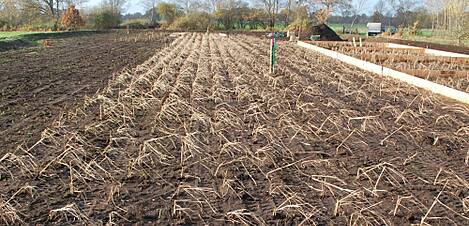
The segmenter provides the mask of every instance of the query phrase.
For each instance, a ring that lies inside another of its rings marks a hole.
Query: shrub
[[[149,20],[143,19],[131,19],[121,24],[122,29],[123,28],[134,29],[149,29],[158,28],[159,26],[159,24],[158,23],[154,23],[152,24]]]
[[[464,40],[469,40],[469,14],[466,19],[462,22],[464,23],[460,28],[455,31],[456,35],[455,33],[458,43],[458,45],[464,45]]]
[[[0,30],[3,31],[9,31],[10,27],[8,23],[8,22],[1,20],[0,21]]]
[[[159,29],[162,30],[167,30],[172,29],[172,24],[165,21],[161,21],[160,24]]]
[[[297,35],[300,39],[309,38],[310,38],[313,33],[313,28],[312,30],[313,24],[313,23],[311,20],[307,19],[297,19],[287,27],[288,32],[289,31],[293,31],[296,32],[296,37]]]
[[[172,4],[163,2],[158,4],[157,9],[158,14],[161,16],[162,22],[170,24],[174,22],[177,18],[183,15],[183,11],[179,10],[176,4]]]
[[[296,20],[290,24],[287,29],[291,31],[302,30],[306,30],[311,29],[312,25],[313,25],[312,21],[311,21],[307,19],[298,19]]]
[[[84,23],[83,19],[80,15],[79,11],[76,9],[74,5],[71,5],[66,11],[63,16],[61,20],[61,25],[68,29],[70,29],[74,30],[80,26],[82,26]]]
[[[412,35],[421,35],[420,28],[420,21],[416,20],[418,21],[415,21],[413,25],[410,29],[409,33]]]
[[[136,21],[134,22],[127,23],[123,25],[122,26],[122,27],[130,29],[144,29],[146,28],[146,24]]]
[[[104,11],[96,15],[95,20],[95,28],[100,29],[108,29],[117,28],[121,22],[120,17],[121,16],[108,11]]]
[[[59,30],[59,28],[56,23],[51,22],[49,23],[35,23],[21,26],[18,30],[25,31],[55,31]]]
[[[210,15],[206,13],[193,13],[188,15],[178,18],[175,22],[171,24],[170,28],[172,29],[193,30],[206,30],[210,25]]]

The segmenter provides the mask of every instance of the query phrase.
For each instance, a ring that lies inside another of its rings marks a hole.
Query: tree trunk
[[[60,1],[56,0],[56,10],[55,8],[56,12],[56,22],[57,26],[59,24],[60,16],[59,2]]]
[[[46,1],[46,4],[49,10],[49,12],[51,16],[51,17],[54,21],[55,17],[54,1],[53,3],[53,1]]]
[[[435,14],[432,14],[432,34],[434,32],[435,26]]]
[[[155,23],[155,7],[153,4],[151,12],[151,17],[150,21],[151,25],[154,25]]]
[[[285,26],[288,26],[289,24],[290,15],[291,11],[291,1],[293,0],[288,0],[287,13],[285,21]]]
[[[355,16],[351,24],[350,28],[354,28],[353,27],[357,19],[358,15],[355,15]]]

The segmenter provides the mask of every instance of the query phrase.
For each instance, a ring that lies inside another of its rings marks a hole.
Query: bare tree
[[[102,3],[102,5],[103,9],[107,10],[115,14],[116,14],[120,15],[125,9],[127,2],[127,0],[103,0]]]
[[[324,7],[330,12],[332,12],[338,8],[338,7],[346,5],[350,5],[351,1],[352,0],[313,0],[313,2],[320,5]]]
[[[88,2],[88,0],[64,0],[63,3],[64,1],[64,6],[67,8],[72,5],[77,6],[81,6]]]
[[[321,10],[317,13],[319,13],[321,18],[324,17],[328,18],[332,12],[340,8],[341,7],[350,7],[351,1],[352,0],[312,0],[312,3],[320,6]]]
[[[244,10],[242,10],[247,8],[247,3],[242,1],[236,0],[222,0],[224,1],[219,1],[216,6],[216,10],[214,14],[216,19],[220,22],[222,23],[226,30],[227,29],[232,29],[235,25],[238,20],[238,22],[244,19],[242,14],[248,14]]]
[[[385,14],[386,6],[386,2],[383,0],[378,0],[374,7],[374,11],[378,12],[383,15]]]
[[[38,0],[38,1],[42,7],[42,10],[49,13],[52,19],[54,19],[58,21],[60,17],[60,6],[63,2],[63,0]]]
[[[150,22],[151,24],[155,24],[156,22],[156,8],[158,1],[159,0],[141,0],[141,4],[144,6],[145,10],[150,10]]]
[[[20,16],[20,12],[19,5],[15,2],[17,1],[9,0],[0,0],[0,20],[5,20],[10,25],[16,25],[21,22],[19,21],[21,20]]]
[[[351,4],[352,7],[351,7],[354,17],[354,18],[351,24],[351,28],[354,25],[358,17],[363,11],[364,6],[367,4],[368,0],[358,0]]]
[[[286,7],[285,5],[286,12],[285,25],[288,26],[290,20],[290,16],[292,8],[293,0],[287,0],[286,3]]]
[[[444,0],[426,0],[426,5],[427,9],[431,15],[432,17],[432,30],[435,30],[439,25],[439,16],[444,4],[443,1]]]
[[[393,10],[393,13],[396,14],[400,10],[411,11],[414,9],[418,2],[417,0],[388,0],[389,4]]]
[[[211,3],[206,1],[200,0],[174,0],[174,1],[177,5],[181,7],[186,14],[193,12],[197,12],[210,11],[210,7]]]
[[[206,1],[208,12],[210,13],[214,13],[216,11],[219,4],[222,0],[208,0]]]
[[[418,1],[416,0],[389,0],[389,5],[391,9],[394,16],[394,23],[400,26],[410,26],[412,23],[412,18],[411,12],[416,8]],[[416,25],[415,20],[414,25]]]
[[[269,26],[272,30],[275,26],[275,18],[279,11],[279,0],[259,0],[260,2],[263,6],[264,10],[268,13],[269,17]]]
[[[467,30],[469,26],[467,25],[469,17],[468,16],[469,4],[469,0],[446,0],[444,3],[444,18],[446,23],[445,27],[452,31],[458,39],[458,44],[461,44],[463,39],[466,39],[469,35],[469,31]]]
[[[57,24],[61,15],[60,13],[71,5],[81,5],[87,2],[87,0],[16,0],[17,4],[19,4],[23,11],[29,11],[25,14],[31,14],[30,10],[31,11],[36,11],[35,13],[47,15],[53,20],[55,20]]]

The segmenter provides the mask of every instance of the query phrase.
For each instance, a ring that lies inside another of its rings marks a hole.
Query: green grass
[[[30,35],[36,34],[40,34],[53,33],[51,32],[29,32],[17,31],[13,31],[11,32],[0,32],[0,40],[13,39],[21,39],[26,37]]]
[[[20,48],[38,45],[40,40],[49,39],[55,39],[72,37],[92,35],[100,32],[93,30],[82,30],[78,31],[71,31],[49,32],[21,32],[23,31],[15,32],[0,32],[0,52],[12,49]]]
[[[421,33],[417,36],[424,37],[430,37],[439,36],[438,33],[440,32],[433,31],[430,29],[421,29],[420,32]]]
[[[24,40],[38,40],[52,38],[60,38],[64,36],[86,35],[87,34],[96,32],[96,30],[80,30],[76,31],[63,31],[41,32],[26,32],[22,31],[4,32],[0,32],[0,41],[4,41],[19,40],[19,39]]]
[[[435,30],[429,29],[420,29],[417,34],[409,34],[409,32],[404,32],[403,37],[402,35],[401,39],[415,41],[427,42],[440,44],[451,45],[459,45],[459,44],[457,39],[451,31],[440,30],[436,29]],[[469,40],[463,40],[464,47],[465,46],[469,46]]]
[[[0,32],[0,40],[3,39],[4,39],[14,38],[28,33],[30,32]]]
[[[417,35],[403,35],[402,39],[414,41],[428,42],[433,43],[449,45],[458,45],[458,41],[454,36],[434,35],[424,35],[421,34]],[[469,46],[469,40],[463,40],[464,46]]]
[[[336,24],[332,23],[330,24],[326,24],[337,33],[340,34],[342,34],[343,30],[343,26],[345,26],[345,29],[350,31],[350,30],[354,32],[357,30],[360,35],[366,35],[368,31],[367,25],[365,24],[354,24],[352,27],[351,24]]]

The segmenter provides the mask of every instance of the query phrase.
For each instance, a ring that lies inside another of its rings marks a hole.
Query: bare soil
[[[465,92],[469,92],[469,59],[465,58],[451,57],[433,56],[425,53],[423,49],[410,49],[388,48],[384,46],[384,43],[368,42],[364,42],[362,47],[354,47],[351,42],[313,42],[313,44],[364,60],[413,75],[422,78]]]
[[[224,224],[249,225],[465,225],[469,224],[469,159],[469,106],[459,104],[388,78],[376,76],[285,42],[279,43],[279,66],[277,74],[269,74],[268,41],[242,35],[221,36],[189,33],[179,37],[171,44],[134,69],[113,77],[105,88],[86,100],[83,105],[69,112],[44,131],[35,145],[19,149],[0,158],[0,220],[7,224],[72,224],[102,225],[106,224],[169,225],[220,225]]]
[[[170,38],[163,34],[148,32],[133,31],[129,36],[123,32],[112,32],[72,36],[69,35],[62,39],[50,39],[51,47],[37,47],[8,51],[0,53],[0,154],[5,154],[23,143],[28,147],[40,137],[40,133],[65,111],[75,108],[78,104],[82,104],[84,97],[93,95],[100,89],[104,87],[115,72],[119,72],[126,68],[132,68],[142,63],[155,53],[158,49],[162,48],[170,42]]]

